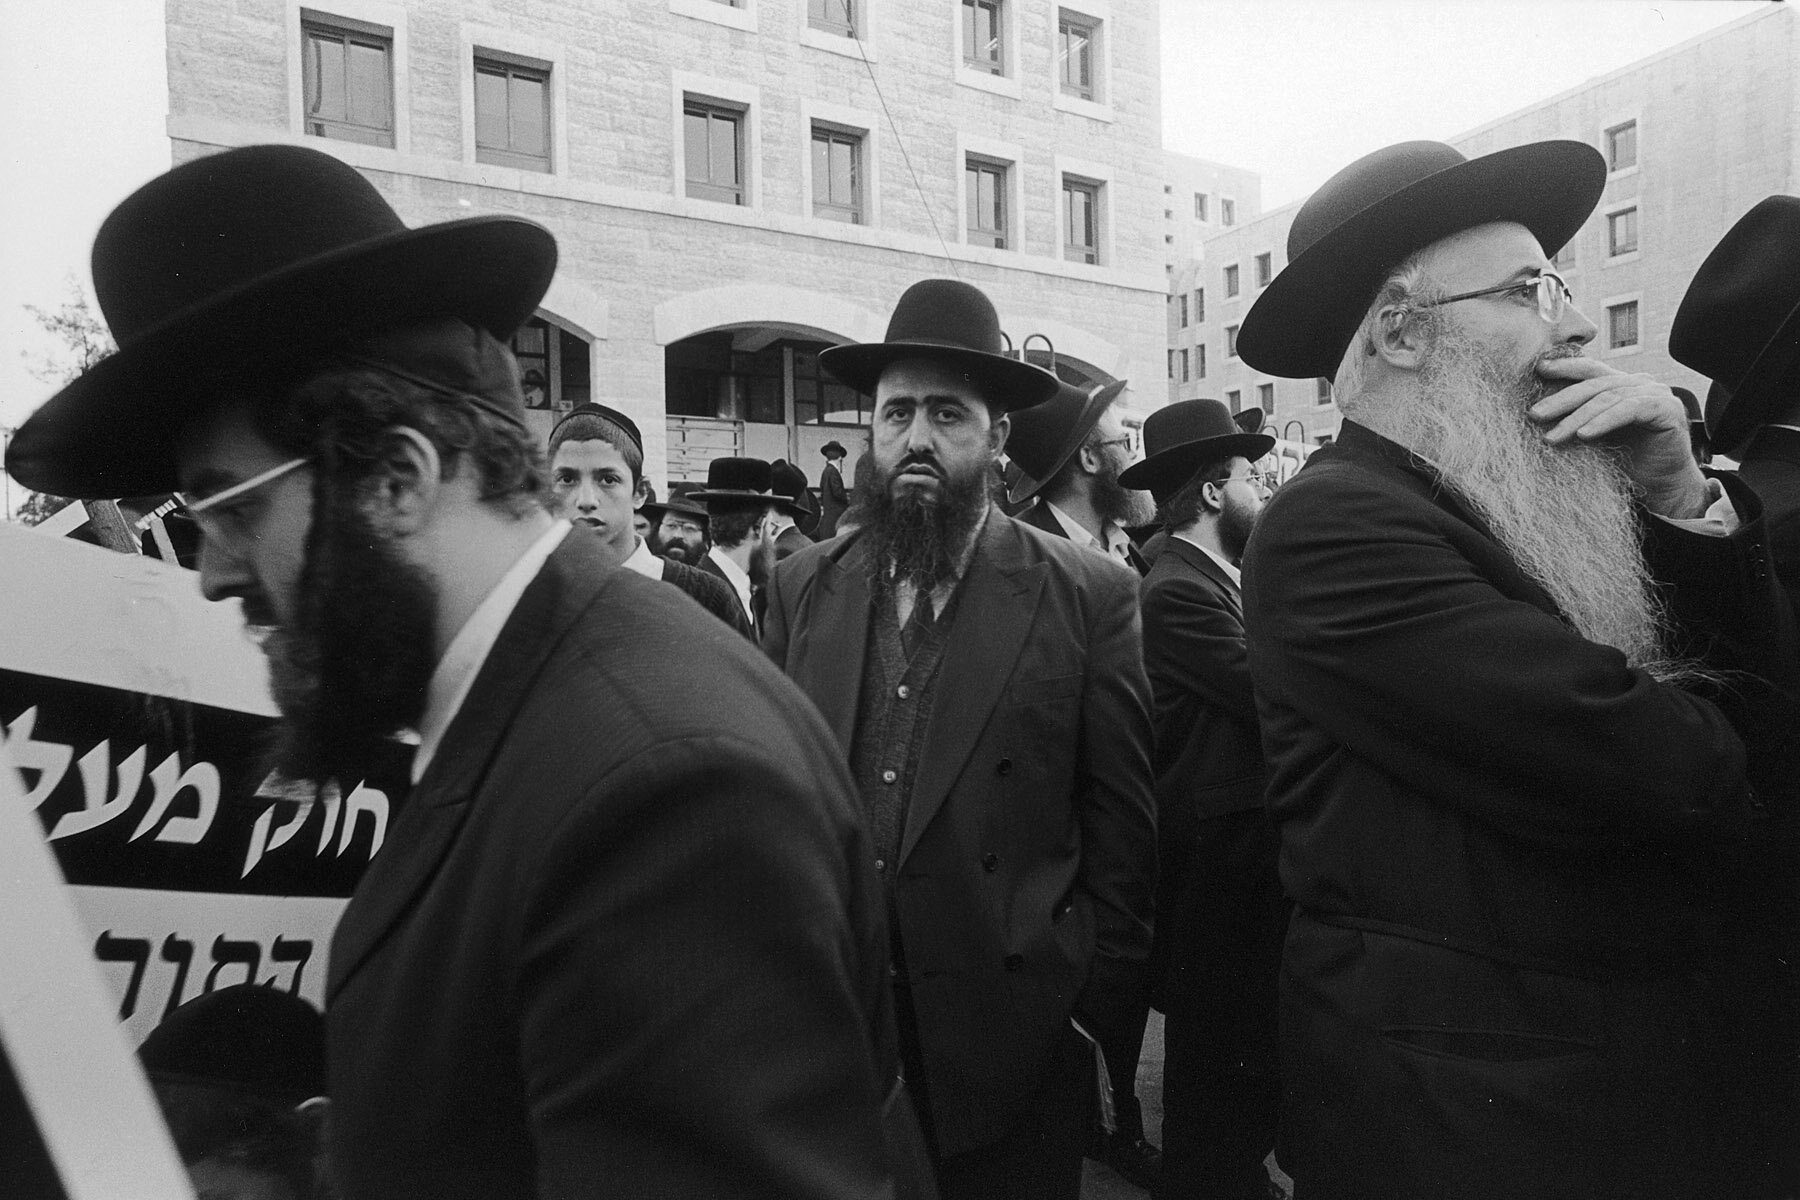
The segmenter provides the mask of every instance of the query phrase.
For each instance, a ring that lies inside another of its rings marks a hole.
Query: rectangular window
[[[1221,197],[1219,203],[1220,223],[1225,226],[1235,226],[1236,219],[1235,200],[1231,198]]]
[[[1063,182],[1065,222],[1064,237],[1064,258],[1069,261],[1093,264],[1099,263],[1100,184],[1065,176]]]
[[[495,56],[481,55],[474,59],[476,146],[477,162],[548,172],[551,168],[550,144],[549,69]]]
[[[1272,268],[1272,253],[1263,253],[1255,256],[1254,262],[1257,287],[1266,287],[1271,281],[1273,273]]]
[[[745,205],[742,133],[745,111],[688,99],[684,105],[684,144],[687,196],[737,205]]]
[[[1274,412],[1274,385],[1270,383],[1257,384],[1257,402],[1259,407],[1263,408],[1264,413],[1272,416]]]
[[[1225,328],[1226,349],[1228,357],[1233,358],[1237,357],[1237,337],[1240,326],[1232,325]]]
[[[1204,222],[1210,220],[1208,212],[1209,198],[1206,193],[1194,193],[1194,211],[1195,219]]]
[[[1197,324],[1205,322],[1205,301],[1203,289],[1196,289],[1194,296],[1194,322]]]
[[[863,192],[861,159],[863,139],[861,135],[815,124],[812,131],[811,152],[813,214],[818,217],[853,224],[864,223],[862,197]]]
[[[1003,0],[962,0],[963,55],[965,67],[998,75],[1005,74],[1005,62],[1003,38]]]
[[[1631,301],[1608,307],[1608,348],[1617,349],[1638,346],[1639,340],[1638,301]]]
[[[1184,294],[1176,298],[1178,305],[1178,320],[1179,326],[1185,328],[1189,323],[1189,305],[1187,296]]]
[[[1176,379],[1176,351],[1172,349],[1167,351],[1168,360],[1167,369],[1168,379],[1172,381]]]
[[[1190,379],[1189,368],[1190,361],[1188,349],[1179,350],[1180,380],[1185,383]]]
[[[1098,21],[1062,9],[1059,13],[1057,50],[1059,88],[1063,94],[1091,101],[1097,99],[1095,58],[1098,36]]]
[[[1195,379],[1205,379],[1207,372],[1207,349],[1205,343],[1194,346],[1195,362]]]
[[[1238,296],[1240,291],[1239,265],[1231,264],[1224,267],[1224,291],[1227,298]]]
[[[966,236],[969,244],[1003,249],[1007,247],[1007,167],[1003,164],[970,156],[966,164]]]
[[[1235,414],[1241,411],[1242,405],[1241,391],[1237,390],[1229,390],[1226,394],[1226,400],[1227,406],[1231,413]]]
[[[1638,161],[1637,146],[1637,124],[1633,119],[1608,129],[1604,133],[1605,153],[1609,171],[1616,172],[1636,166]]]
[[[1639,249],[1638,226],[1638,211],[1635,206],[1609,214],[1607,218],[1609,254],[1614,257],[1635,252]]]
[[[808,23],[811,28],[825,32],[854,38],[856,34],[856,0],[808,0]]]
[[[1319,406],[1329,405],[1332,401],[1332,381],[1322,377],[1316,380],[1315,404]]]
[[[305,132],[312,135],[385,147],[394,147],[392,60],[393,32],[360,22],[307,20],[302,23]]]

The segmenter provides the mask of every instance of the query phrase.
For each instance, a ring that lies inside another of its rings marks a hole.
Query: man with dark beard
[[[1052,400],[1016,415],[1006,452],[1023,473],[1008,495],[1013,506],[1036,503],[1014,515],[1034,527],[1107,554],[1143,575],[1149,567],[1125,530],[1149,524],[1156,514],[1148,494],[1121,486],[1119,474],[1140,459],[1116,409],[1127,382],[1118,381],[1087,391],[1064,383]]]
[[[665,559],[699,568],[706,557],[710,544],[708,533],[709,517],[706,509],[681,495],[672,495],[667,502],[644,504],[643,509],[655,521],[659,552]]]
[[[774,570],[763,646],[826,715],[850,764],[875,835],[874,862],[890,911],[892,975],[907,1082],[919,1098],[946,1197],[1074,1200],[1096,1085],[1095,1052],[1070,1021],[1107,1046],[1129,1027],[1148,941],[1155,854],[1148,759],[1149,717],[1133,575],[1102,556],[1009,519],[989,502],[992,463],[1007,439],[1011,412],[1047,400],[1057,383],[1048,373],[1004,355],[997,314],[982,292],[954,280],[917,283],[899,299],[884,342],[832,348],[820,357],[826,372],[875,398],[872,473],[851,533],[798,552]]]
[[[1273,437],[1244,432],[1218,400],[1196,398],[1157,409],[1144,423],[1147,457],[1121,479],[1154,495],[1169,538],[1141,587],[1145,659],[1153,693],[1159,858],[1156,933],[1152,959],[1164,1014],[1163,1162],[1155,1197],[1266,1200],[1272,1187],[1263,1162],[1274,1146],[1279,1098],[1275,1044],[1276,979],[1287,908],[1277,873],[1278,840],[1262,804],[1266,776],[1246,654],[1239,563],[1269,489],[1251,465],[1271,451]]]
[[[1548,261],[1594,210],[1607,176],[1601,155],[1581,142],[1534,143],[1472,160],[1439,143],[1411,142],[1370,154],[1327,182],[1295,216],[1286,267],[1245,317],[1238,352],[1255,369],[1290,377],[1332,376],[1345,419],[1340,436],[1278,491],[1263,513],[1244,560],[1245,622],[1286,888],[1296,904],[1283,953],[1279,1018],[1284,1096],[1279,1160],[1304,1198],[1746,1196],[1742,1079],[1744,988],[1769,975],[1769,950],[1747,915],[1776,880],[1758,855],[1777,771],[1770,730],[1793,721],[1792,647],[1780,642],[1784,606],[1763,562],[1759,503],[1747,487],[1710,481],[1694,462],[1683,407],[1667,387],[1580,356],[1595,332]]]
[[[275,690],[289,736],[278,765],[290,777],[354,779],[371,747],[409,726],[419,734],[414,785],[334,934],[327,987],[332,1176],[344,1197],[893,1196],[881,1114],[895,1078],[880,902],[852,783],[823,724],[754,649],[663,585],[608,566],[601,546],[548,515],[543,455],[528,428],[509,336],[543,297],[557,257],[550,233],[529,221],[491,215],[409,230],[367,179],[335,158],[296,146],[235,149],[180,165],[130,196],[102,225],[93,256],[97,295],[120,348],[41,407],[13,439],[7,469],[31,485],[86,498],[184,489],[204,537],[199,584],[210,599],[239,598],[250,621],[273,625]]]

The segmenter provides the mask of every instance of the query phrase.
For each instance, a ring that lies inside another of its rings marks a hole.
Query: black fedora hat
[[[834,346],[820,353],[820,366],[840,382],[872,396],[883,369],[897,361],[916,358],[941,362],[963,372],[993,408],[1013,412],[1048,400],[1058,387],[1058,379],[1047,371],[1008,355],[996,310],[987,296],[975,287],[957,280],[929,279],[912,284],[898,299],[882,342]]]
[[[747,457],[722,457],[709,462],[707,487],[689,492],[687,498],[691,501],[705,504],[709,511],[716,512],[745,507],[764,506],[779,508],[797,518],[805,513],[791,498],[773,493],[773,466],[766,460]]]
[[[555,239],[542,226],[522,218],[489,215],[411,229],[360,172],[326,153],[298,146],[266,145],[229,150],[186,163],[149,182],[115,208],[96,235],[92,263],[96,297],[119,349],[45,402],[19,430],[9,449],[6,466],[23,484],[55,494],[101,498],[169,491],[175,487],[174,439],[196,402],[189,387],[196,373],[218,365],[265,362],[428,317],[455,317],[504,341],[533,311],[550,283],[556,263]]]
[[[181,1004],[153,1029],[139,1048],[139,1059],[147,1075],[157,1082],[206,1085],[250,1093],[287,1108],[327,1094],[325,1028],[323,1016],[308,1001],[270,986],[245,983],[219,989]]]
[[[690,518],[704,527],[711,516],[706,508],[688,499],[685,494],[674,494],[666,501],[647,501],[639,507],[638,511],[643,513],[655,524],[659,524],[664,515],[672,513]]]
[[[824,444],[820,449],[821,454],[829,459],[834,452],[839,457],[847,457],[847,450],[840,442],[833,440]]]
[[[1261,407],[1254,406],[1242,410],[1233,415],[1233,420],[1244,433],[1261,434],[1266,414]]]
[[[1715,382],[1706,402],[1705,417],[1712,444],[1724,451],[1735,449],[1766,421],[1771,403],[1794,395],[1795,369],[1800,362],[1800,197],[1778,195],[1763,199],[1733,225],[1705,259],[1688,287],[1671,326],[1669,349],[1672,357]]]
[[[796,525],[809,538],[817,527],[821,514],[818,503],[808,488],[808,479],[801,468],[783,459],[774,462],[771,466],[771,489],[774,494],[791,500],[799,511],[794,514]]]
[[[1605,160],[1595,148],[1579,141],[1555,140],[1518,146],[1471,160],[1449,145],[1427,141],[1406,142],[1371,153],[1336,174],[1303,203],[1288,232],[1288,263],[1257,299],[1241,325],[1236,346],[1239,357],[1258,370],[1285,378],[1333,377],[1356,330],[1388,273],[1414,252],[1461,231],[1497,221],[1521,224],[1551,256],[1573,237],[1599,202],[1606,178]]]
[[[1184,486],[1201,466],[1221,459],[1240,456],[1255,462],[1273,449],[1275,439],[1265,434],[1243,432],[1224,404],[1215,399],[1202,398],[1172,403],[1150,414],[1143,424],[1146,458],[1120,474],[1120,483],[1128,488],[1150,491],[1159,504]]]
[[[1078,451],[1109,406],[1125,387],[1127,381],[1119,381],[1087,390],[1063,383],[1051,400],[1015,414],[1005,448],[1008,458],[1021,469],[1022,475],[1009,489],[1009,502],[1020,505],[1041,490]]]

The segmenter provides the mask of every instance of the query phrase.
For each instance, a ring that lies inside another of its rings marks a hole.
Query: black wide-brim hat
[[[210,992],[180,1005],[153,1029],[137,1051],[145,1073],[158,1082],[204,1085],[251,1093],[286,1108],[327,1094],[324,1017],[308,1001],[265,984],[237,984]]]
[[[646,515],[655,524],[660,524],[661,518],[668,513],[674,513],[691,518],[703,525],[708,521],[710,514],[707,509],[686,499],[685,495],[672,496],[668,501],[648,501],[641,505],[638,510]]]
[[[1767,420],[1771,402],[1793,398],[1800,359],[1800,197],[1776,195],[1759,202],[1726,233],[1694,275],[1670,328],[1670,356],[1713,381],[1704,410],[1711,444],[1727,452],[1737,448]]]
[[[687,493],[687,500],[705,504],[709,511],[716,512],[734,508],[767,506],[780,509],[796,519],[806,515],[806,510],[790,498],[773,492],[773,468],[767,460],[747,457],[722,457],[709,462],[707,486]]]
[[[1260,434],[1265,420],[1264,410],[1258,406],[1253,406],[1242,410],[1233,415],[1234,422],[1243,432],[1253,434]]]
[[[1022,505],[1046,485],[1078,451],[1109,406],[1125,387],[1126,381],[1117,381],[1088,391],[1063,382],[1050,400],[1013,415],[1005,450],[1010,460],[1021,468],[1022,475],[1009,490],[1009,502]]]
[[[1145,458],[1121,473],[1119,481],[1125,488],[1150,491],[1159,504],[1181,489],[1204,464],[1239,456],[1254,462],[1273,449],[1275,439],[1269,435],[1242,431],[1225,405],[1216,399],[1202,398],[1172,403],[1148,415],[1143,426]]]
[[[230,150],[185,163],[144,185],[110,213],[95,239],[92,261],[96,297],[119,348],[44,403],[17,432],[7,454],[6,468],[25,486],[63,496],[105,498],[172,491],[176,486],[175,439],[202,402],[191,387],[196,375],[220,366],[268,364],[419,319],[453,316],[504,341],[532,314],[553,277],[558,251],[549,230],[523,218],[487,215],[411,229],[357,170],[318,149],[266,144]]]
[[[1286,378],[1333,377],[1362,320],[1389,273],[1413,253],[1460,231],[1495,222],[1520,223],[1536,237],[1546,256],[1552,256],[1575,235],[1599,202],[1607,174],[1604,159],[1595,148],[1579,141],[1555,140],[1518,146],[1471,160],[1449,145],[1427,141],[1401,143],[1369,154],[1333,176],[1304,203],[1289,230],[1288,263],[1252,305],[1238,332],[1237,356],[1257,370]]]
[[[835,379],[872,397],[881,374],[889,365],[909,358],[936,361],[960,372],[980,391],[985,401],[998,411],[1013,412],[1051,399],[1060,383],[1052,373],[1008,355],[996,310],[987,296],[975,287],[957,280],[929,279],[913,284],[899,297],[882,342],[834,346],[819,353],[820,366]]]

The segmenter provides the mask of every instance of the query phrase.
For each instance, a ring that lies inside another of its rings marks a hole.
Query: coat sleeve
[[[880,928],[868,909],[879,901],[851,886],[848,863],[867,857],[854,826],[824,819],[818,770],[770,763],[761,749],[713,737],[661,744],[599,780],[561,823],[525,888],[518,972],[511,986],[520,1029],[519,1054],[538,1157],[539,1195],[565,1197],[886,1197],[892,1193],[878,1119],[884,1088],[871,1033],[869,945],[859,945],[855,931]]]
[[[1453,519],[1423,498],[1343,470],[1298,479],[1267,509],[1254,537],[1246,577],[1246,623],[1256,688],[1266,701],[1295,711],[1339,747],[1375,766],[1413,791],[1517,836],[1572,847],[1620,826],[1673,841],[1741,835],[1750,805],[1743,744],[1722,711],[1702,697],[1629,666],[1621,651],[1583,639],[1556,615],[1499,591],[1452,536]]]
[[[1187,576],[1170,574],[1148,581],[1143,595],[1144,657],[1154,695],[1191,693],[1219,711],[1253,726],[1257,718],[1241,617],[1216,591]]]
[[[1144,671],[1136,578],[1125,568],[1098,562],[1088,580],[1093,596],[1088,637],[1088,670],[1082,699],[1076,795],[1082,854],[1077,884],[1093,904],[1096,921],[1096,952],[1087,985],[1077,1003],[1077,1011],[1111,1032],[1131,1015],[1150,945],[1156,866],[1156,837],[1150,745],[1152,740],[1149,684]]]

